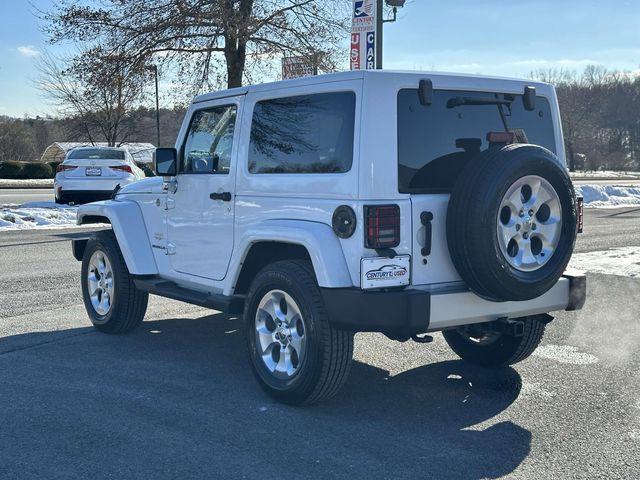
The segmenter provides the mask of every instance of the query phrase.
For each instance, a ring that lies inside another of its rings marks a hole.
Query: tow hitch
[[[493,332],[507,335],[515,337],[522,337],[524,333],[524,322],[519,320],[514,320],[506,318],[502,318],[490,323],[486,326]]]
[[[522,337],[524,333],[524,323],[522,320],[512,319],[505,317],[487,323],[473,324],[462,327],[468,336],[480,338],[488,333],[498,334],[502,334],[515,337]]]
[[[470,325],[466,327],[467,331],[472,335],[476,335],[480,336],[484,333],[489,332],[502,334],[515,337],[522,337],[524,334],[524,319],[529,318],[530,317],[525,317],[522,319],[511,319],[504,317],[491,322],[480,324]],[[534,316],[537,320],[545,324],[550,323],[553,319],[552,315],[544,314]]]

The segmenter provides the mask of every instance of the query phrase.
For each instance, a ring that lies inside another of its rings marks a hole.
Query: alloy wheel
[[[305,324],[298,305],[290,295],[281,290],[271,290],[265,294],[259,302],[254,321],[255,329],[256,347],[264,365],[271,374],[277,378],[287,380],[295,376],[300,369],[305,358],[307,338]]]
[[[532,175],[520,178],[510,186],[503,198],[498,211],[497,226],[497,234],[500,250],[504,257],[511,266],[520,271],[528,272],[537,270],[546,264],[557,249],[562,230],[562,211],[558,194],[548,181],[541,177]]]
[[[87,271],[87,283],[90,300],[93,307],[98,315],[103,316],[107,315],[112,307],[114,296],[114,278],[112,266],[108,258],[104,252],[100,250],[96,250],[91,257],[89,263],[89,267]]]

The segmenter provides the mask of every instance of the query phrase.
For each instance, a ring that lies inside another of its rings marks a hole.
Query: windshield
[[[121,150],[98,148],[88,149],[84,149],[76,149],[71,151],[68,155],[67,159],[80,159],[103,160],[125,160],[125,152]]]
[[[553,121],[549,102],[546,98],[537,96],[535,111],[525,111],[521,95],[498,95],[494,93],[440,90],[433,91],[433,103],[428,106],[421,106],[417,89],[402,89],[398,95],[398,138],[399,192],[404,193],[421,193],[450,192],[460,172],[477,154],[489,147],[486,135],[490,132],[504,132],[505,128],[498,106],[494,104],[459,104],[460,98],[483,100],[490,98],[508,99],[511,107],[502,106],[509,129],[516,132],[524,133],[529,143],[542,146],[556,153]]]

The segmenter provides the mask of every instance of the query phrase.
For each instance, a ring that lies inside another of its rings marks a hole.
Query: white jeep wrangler
[[[334,395],[346,379],[352,357],[354,332],[375,331],[397,340],[431,341],[430,332],[441,331],[451,348],[465,360],[489,367],[510,365],[529,356],[539,343],[552,311],[581,309],[585,299],[586,277],[565,273],[581,221],[581,208],[566,170],[561,123],[554,89],[547,84],[505,79],[425,73],[355,71],[239,88],[198,96],[189,108],[174,148],[156,150],[156,176],[116,190],[112,200],[80,206],[78,224],[109,222],[113,228],[72,244],[75,257],[82,262],[82,289],[87,312],[96,329],[109,333],[126,333],[142,323],[150,293],[242,316],[251,365],[263,389],[286,403],[311,403]]]

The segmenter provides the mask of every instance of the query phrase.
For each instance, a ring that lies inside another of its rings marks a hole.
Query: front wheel
[[[443,331],[443,336],[450,347],[459,357],[468,362],[485,367],[502,367],[520,362],[530,356],[539,344],[544,334],[546,323],[543,318],[535,316],[517,319],[523,322],[523,331],[521,336],[515,336],[505,333],[501,333],[484,328],[480,325],[470,325]]]
[[[95,328],[105,333],[116,334],[125,333],[133,330],[141,324],[147,308],[148,294],[137,289],[129,272],[115,237],[112,231],[100,231],[88,240],[83,257],[81,273],[81,282],[84,304],[90,319]]]
[[[246,337],[252,370],[263,389],[277,400],[290,404],[310,404],[329,398],[336,394],[347,378],[353,354],[353,333],[335,329],[328,323],[328,316],[314,274],[306,263],[299,261],[281,261],[268,266],[259,273],[253,282],[247,297],[244,315]]]

